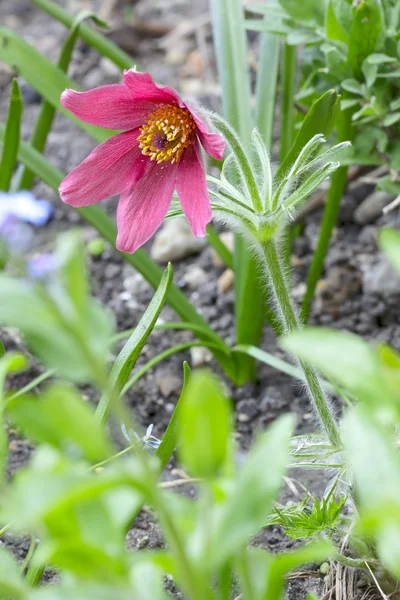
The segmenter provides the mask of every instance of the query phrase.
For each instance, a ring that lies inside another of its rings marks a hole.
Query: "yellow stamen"
[[[172,164],[179,161],[185,148],[194,143],[195,135],[196,125],[189,111],[185,108],[181,108],[175,105],[164,105],[159,108],[149,115],[145,123],[140,129],[141,134],[138,138],[139,145],[143,154],[149,156],[151,160],[155,160],[159,163],[169,160]]]

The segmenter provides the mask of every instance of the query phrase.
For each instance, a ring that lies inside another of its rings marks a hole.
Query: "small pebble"
[[[190,348],[191,363],[192,367],[197,367],[202,365],[208,362],[212,359],[212,355],[210,351],[205,347],[198,346]]]
[[[218,293],[223,294],[230,290],[233,286],[234,280],[234,274],[233,270],[229,269],[226,269],[218,279],[217,285]]]
[[[137,543],[137,547],[140,549],[146,547],[148,544],[150,540],[149,536],[148,535],[144,535],[143,537],[139,539]]]
[[[150,253],[153,260],[159,263],[166,263],[169,261],[176,261],[198,253],[205,247],[206,243],[205,238],[196,238],[192,233],[189,223],[183,218],[177,218],[165,221],[163,227],[156,233]]]

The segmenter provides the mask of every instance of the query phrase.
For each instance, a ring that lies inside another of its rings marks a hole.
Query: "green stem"
[[[20,128],[23,109],[23,104],[21,95],[17,80],[13,79],[12,84],[9,107],[4,138],[3,151],[0,163],[0,191],[8,191],[9,189],[17,157],[20,138]]]
[[[286,332],[290,332],[298,330],[300,326],[294,305],[287,286],[274,240],[271,240],[263,244],[263,251],[271,284],[281,315],[282,323]],[[335,418],[334,417],[329,406],[328,400],[319,382],[317,374],[313,367],[304,361],[299,361],[307,384],[316,409],[329,440],[333,446],[340,447],[340,439]]]
[[[108,58],[122,69],[131,69],[133,61],[131,57],[103,35],[88,25],[83,23],[79,29],[79,36],[89,45],[96,49],[102,55]],[[33,3],[51,16],[64,24],[67,28],[71,28],[74,23],[75,17],[55,2],[51,0],[32,0]]]
[[[288,153],[292,145],[294,136],[294,118],[295,114],[294,103],[294,99],[296,83],[296,47],[285,44],[283,54],[282,68],[281,109],[280,136],[280,163],[284,160]]]
[[[306,324],[310,314],[312,302],[317,284],[323,270],[324,261],[328,251],[333,230],[336,224],[342,198],[346,189],[348,166],[343,166],[333,173],[331,179],[331,183],[323,216],[317,247],[314,254],[308,275],[307,288],[301,307],[301,321]],[[338,123],[338,142],[351,141],[352,137],[352,110],[347,110],[341,113]]]

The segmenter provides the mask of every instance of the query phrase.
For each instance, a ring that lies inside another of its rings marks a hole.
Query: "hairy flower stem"
[[[289,332],[296,331],[301,327],[285,278],[274,240],[270,240],[262,244],[263,253],[272,288],[279,308],[284,331]],[[316,409],[329,440],[332,445],[336,447],[340,447],[340,439],[336,421],[329,406],[328,401],[320,384],[316,372],[312,366],[304,361],[300,360],[299,363],[304,373],[307,384]]]

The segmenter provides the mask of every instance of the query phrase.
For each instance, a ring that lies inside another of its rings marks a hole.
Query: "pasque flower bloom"
[[[126,131],[117,134],[100,145],[76,168],[63,180],[59,189],[62,200],[75,207],[86,206],[113,195],[120,194],[117,212],[118,237],[117,248],[131,254],[149,239],[160,225],[168,210],[174,189],[176,189],[181,205],[195,236],[199,237],[205,235],[205,228],[212,216],[200,146],[215,159],[222,159],[225,142],[219,134],[211,132],[202,116],[183,102],[173,88],[156,86],[149,74],[129,70],[124,72],[123,83],[103,86],[84,92],[78,92],[67,89],[61,96],[62,105],[83,121],[99,126]]]

